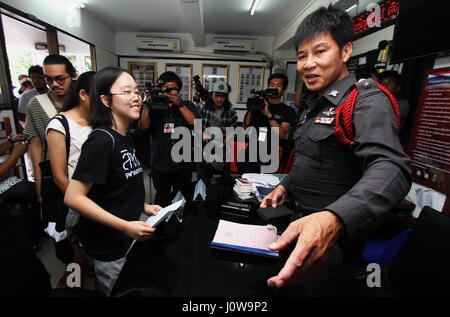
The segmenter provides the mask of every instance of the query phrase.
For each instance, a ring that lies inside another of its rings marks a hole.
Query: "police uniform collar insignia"
[[[361,83],[364,88],[366,89],[370,88],[370,83],[366,80],[368,79],[363,78],[359,80],[358,79],[358,83]]]
[[[322,113],[327,116],[332,116],[336,114],[335,108],[334,107],[330,107],[328,111],[323,111]]]
[[[340,92],[334,89],[328,94],[333,97],[337,97],[337,96],[339,93]]]

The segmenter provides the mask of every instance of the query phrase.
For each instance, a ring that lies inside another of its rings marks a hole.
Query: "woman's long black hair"
[[[96,73],[96,74],[92,82],[90,95],[91,107],[91,113],[90,124],[94,129],[100,127],[105,127],[112,128],[114,120],[112,115],[111,108],[104,105],[100,98],[101,94],[108,97],[110,103],[112,102],[112,98],[110,90],[113,85],[123,72],[130,74],[134,78],[132,74],[125,70],[118,67],[109,66]]]
[[[92,71],[88,71],[80,75],[77,80],[73,81],[71,85],[70,89],[65,101],[62,111],[67,111],[79,105],[80,101],[79,92],[84,89],[89,95],[90,91],[90,87],[93,79],[96,72]]]

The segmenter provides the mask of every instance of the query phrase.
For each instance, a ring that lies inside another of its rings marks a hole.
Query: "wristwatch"
[[[13,136],[12,135],[8,135],[10,136],[7,136],[7,140],[12,144],[13,144],[16,142],[12,140]]]

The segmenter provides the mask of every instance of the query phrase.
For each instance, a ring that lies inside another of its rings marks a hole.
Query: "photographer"
[[[268,119],[271,127],[279,127],[279,139],[286,139],[288,136],[292,126],[295,124],[295,119],[296,115],[294,110],[285,104],[280,101],[288,85],[288,78],[285,74],[279,73],[275,73],[270,76],[268,80],[268,89],[277,89],[279,95],[273,96],[269,96],[268,103],[264,109],[263,113]]]
[[[204,130],[210,127],[215,127],[220,128],[224,137],[222,145],[225,146],[228,139],[225,138],[226,134],[226,127],[231,127],[235,128],[238,124],[238,119],[237,114],[229,100],[228,95],[230,91],[228,84],[222,81],[218,81],[211,84],[209,90],[210,97],[205,101],[200,111],[202,119],[202,128]],[[206,166],[212,167],[213,171],[221,172],[222,174],[228,172],[228,164],[225,164],[225,159],[224,162],[214,162]],[[204,132],[203,135],[203,141],[207,144],[213,137]]]
[[[210,99],[206,100],[203,105],[200,112],[201,113],[203,130],[210,127],[219,127],[225,136],[225,127],[236,127],[238,123],[238,119],[237,114],[228,98],[229,90],[228,85],[221,80],[210,85],[209,91],[210,93]],[[207,140],[210,136],[206,136]]]
[[[170,204],[173,195],[179,191],[188,199],[190,186],[192,175],[192,164],[189,162],[182,162],[176,163],[172,160],[171,153],[172,146],[177,143],[180,139],[172,139],[171,136],[176,127],[185,127],[191,130],[193,129],[194,119],[199,117],[198,113],[194,110],[194,106],[191,102],[181,100],[179,94],[182,87],[182,81],[176,73],[168,71],[161,74],[158,80],[162,95],[152,96],[151,104],[146,104],[144,108],[138,125],[140,129],[150,129],[151,156],[152,173],[153,183],[156,191],[155,204],[166,206]]]

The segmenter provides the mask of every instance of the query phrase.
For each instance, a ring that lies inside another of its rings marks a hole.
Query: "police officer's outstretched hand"
[[[332,247],[338,238],[342,235],[343,225],[336,215],[328,211],[322,211],[304,217],[292,222],[275,243],[270,245],[269,249],[277,251],[285,248],[297,238],[297,242],[295,248],[290,255],[284,266],[277,276],[272,277],[266,282],[270,286],[280,287],[288,285],[297,284],[308,271],[316,265],[321,263],[328,250]]]
[[[272,192],[265,196],[261,202],[260,206],[261,208],[265,208],[269,206],[271,206],[275,209],[278,205],[282,205],[284,203],[286,194],[286,188],[282,185],[278,185]]]

